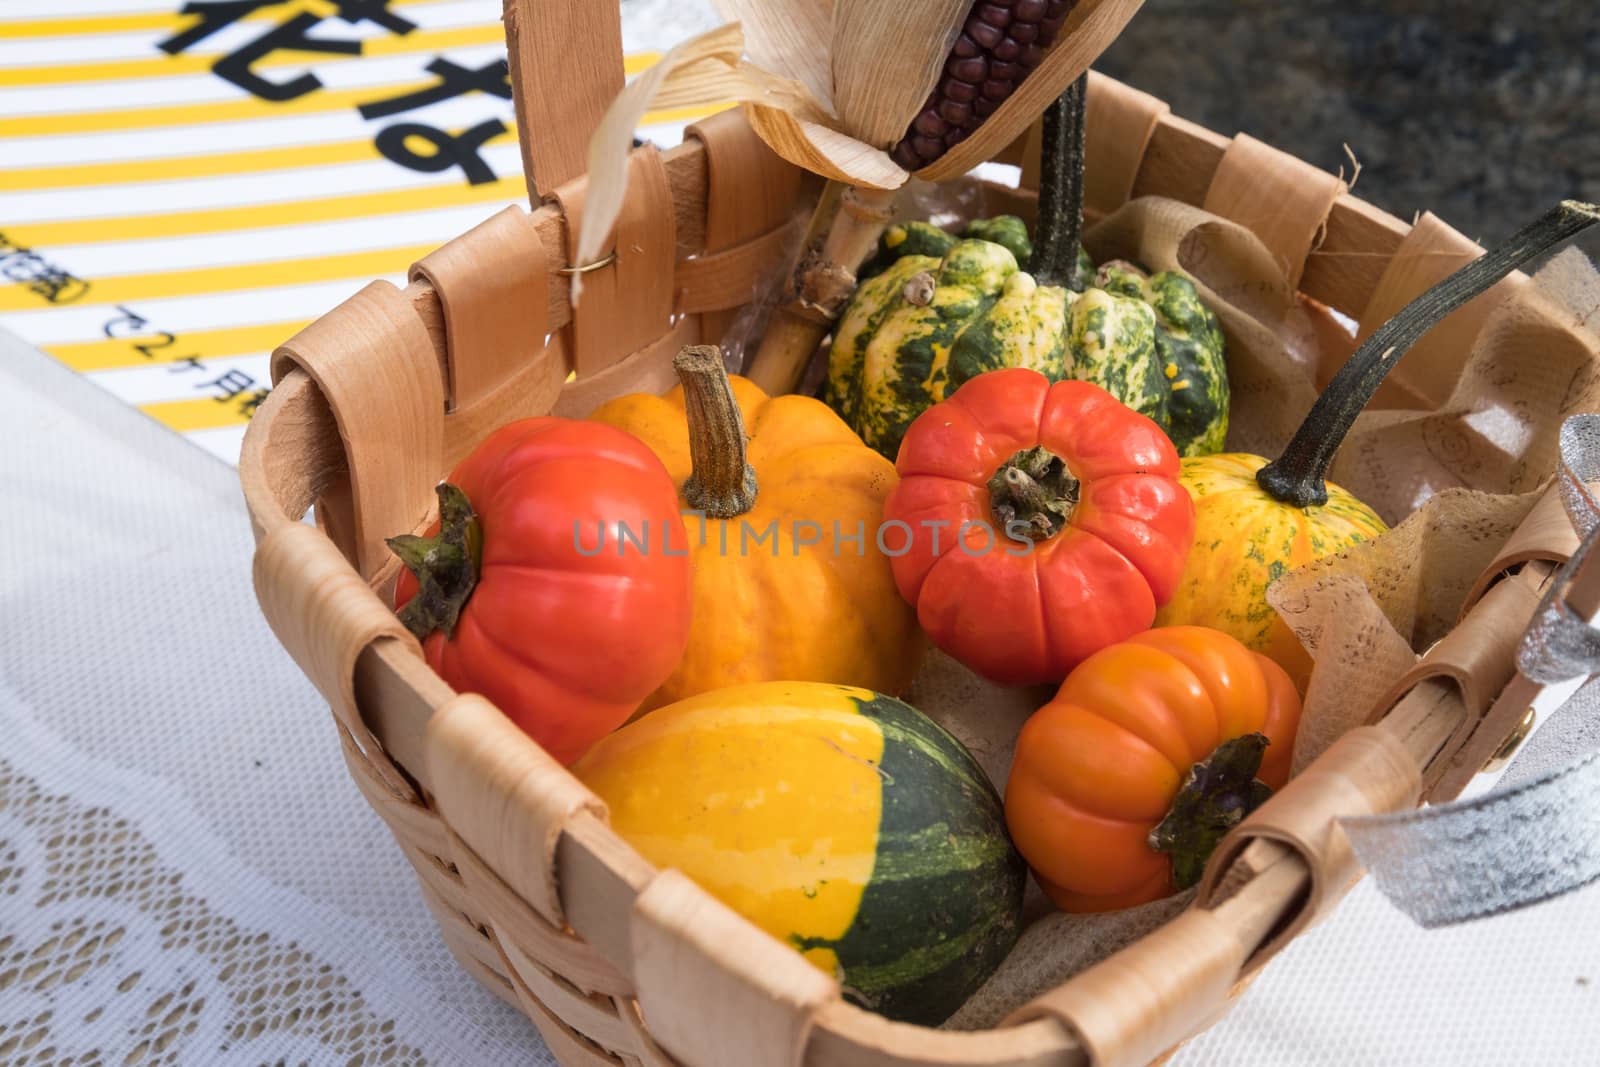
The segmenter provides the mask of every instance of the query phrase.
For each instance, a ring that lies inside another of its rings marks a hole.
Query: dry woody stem
[[[773,395],[794,391],[815,351],[854,290],[857,271],[874,250],[891,217],[895,191],[843,187],[830,182],[815,210],[808,238],[825,230],[826,238],[809,239],[791,282],[787,299],[777,309],[747,373],[755,383]]]
[[[693,508],[715,519],[733,518],[754,508],[757,497],[756,471],[747,463],[745,426],[719,350],[716,346],[685,346],[674,360],[673,367],[683,386],[693,469],[682,490],[685,501]]]

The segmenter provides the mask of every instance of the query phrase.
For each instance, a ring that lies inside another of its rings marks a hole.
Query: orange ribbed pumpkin
[[[1301,703],[1293,683],[1280,666],[1225,633],[1203,627],[1181,626],[1146,631],[1092,655],[1069,674],[1055,698],[1031,717],[1021,730],[1004,800],[1008,829],[1047,894],[1063,910],[1081,912],[1114,910],[1157,900],[1195,882],[1218,839],[1287,780]]]

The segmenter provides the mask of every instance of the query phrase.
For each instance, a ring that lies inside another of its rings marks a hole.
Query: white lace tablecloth
[[[0,540],[0,944],[0,1064],[483,1064],[551,1062],[531,1024],[477,987],[441,946],[408,864],[346,776],[328,708],[279,646],[254,605],[249,564],[252,542],[234,471],[6,334],[0,342],[0,478],[6,509]]]

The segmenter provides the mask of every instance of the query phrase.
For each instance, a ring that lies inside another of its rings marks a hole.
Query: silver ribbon
[[[1557,475],[1566,511],[1580,537],[1580,545],[1568,562],[1555,574],[1534,615],[1519,651],[1518,668],[1529,679],[1547,685],[1600,673],[1600,631],[1574,613],[1564,598],[1572,576],[1600,538],[1600,505],[1588,486],[1600,479],[1600,414],[1569,416],[1560,430],[1561,465]]]
[[[1381,893],[1424,928],[1449,925],[1519,908],[1566,893],[1600,879],[1600,753],[1593,753],[1561,769],[1472,800],[1434,806],[1412,812],[1339,820]],[[1600,539],[1600,505],[1588,486],[1600,480],[1600,415],[1579,415],[1568,418],[1560,431],[1560,483],[1566,509],[1581,539],[1579,548],[1549,584],[1519,648],[1518,667],[1527,678],[1546,685],[1591,677],[1560,711],[1562,715],[1600,722],[1600,630],[1569,608],[1564,596],[1574,574]]]

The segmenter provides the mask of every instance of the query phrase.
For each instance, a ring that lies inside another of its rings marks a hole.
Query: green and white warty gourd
[[[907,426],[919,415],[976,374],[1004,367],[1030,367],[1055,380],[1070,378],[1096,383],[1162,426],[1184,457],[1220,452],[1227,432],[1229,394],[1223,337],[1216,316],[1202,303],[1192,281],[1177,272],[1146,273],[1130,263],[1112,260],[1097,269],[1080,248],[1079,274],[1094,281],[1083,293],[1040,283],[1018,265],[1030,250],[1022,220],[1004,216],[972,223],[960,238],[921,222],[892,227],[885,233],[873,274],[861,283],[836,326],[824,397],[871,446],[893,459]]]

